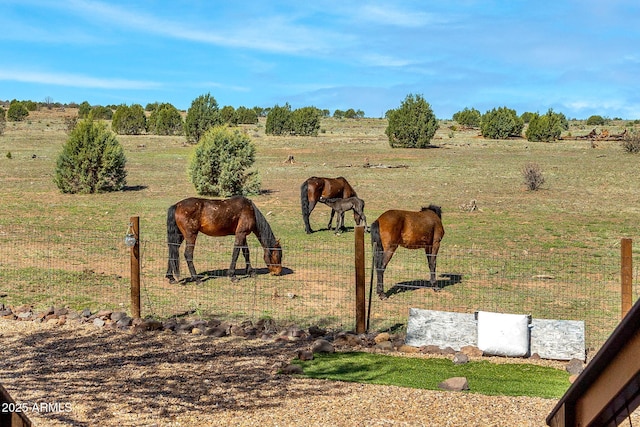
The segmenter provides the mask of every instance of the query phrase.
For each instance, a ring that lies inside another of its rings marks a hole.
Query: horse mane
[[[257,236],[263,248],[264,248],[269,250],[278,246],[278,242],[272,230],[265,217],[253,202],[252,200],[251,202],[254,212],[257,230],[258,231]]]
[[[346,198],[355,196],[357,197],[356,191],[354,189],[350,184],[344,177],[341,176],[335,179],[340,180],[342,181],[344,186],[343,193],[343,198]]]
[[[421,210],[422,212],[428,210],[430,210],[437,214],[438,218],[442,218],[442,212],[441,207],[436,205],[431,204],[427,207],[422,207]]]

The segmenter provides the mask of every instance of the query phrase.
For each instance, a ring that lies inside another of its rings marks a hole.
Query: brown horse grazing
[[[199,232],[212,236],[220,236],[235,235],[234,249],[230,266],[227,275],[236,281],[235,270],[237,259],[241,249],[246,262],[246,273],[252,276],[256,275],[250,264],[249,251],[246,239],[249,234],[253,232],[256,236],[264,249],[264,260],[271,274],[278,275],[282,274],[282,249],[265,218],[251,200],[240,196],[236,196],[225,200],[215,200],[199,198],[187,198],[170,207],[167,213],[167,240],[169,252],[168,267],[166,275],[170,283],[175,283],[179,276],[179,249],[183,241],[186,240],[186,247],[184,255],[189,268],[192,280],[199,281],[193,262],[193,255],[197,236]]]
[[[387,298],[383,285],[384,272],[396,249],[400,246],[410,249],[424,248],[429,265],[431,286],[438,290],[436,279],[436,259],[442,238],[445,234],[441,219],[442,215],[440,206],[431,205],[418,212],[398,210],[390,210],[385,212],[372,224],[370,229],[374,258],[374,263],[377,273],[377,294],[382,299]]]
[[[358,195],[344,177],[333,178],[313,177],[309,177],[301,186],[301,206],[303,219],[306,233],[309,234],[313,232],[310,225],[309,217],[321,196],[325,198],[346,198]],[[328,229],[330,230],[335,212],[332,208]],[[356,223],[360,223],[360,217],[354,210],[354,219]]]

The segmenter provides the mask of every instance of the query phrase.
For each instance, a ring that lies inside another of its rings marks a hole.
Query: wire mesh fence
[[[471,313],[478,310],[511,313],[529,314],[536,318],[585,321],[587,347],[591,350],[599,349],[621,318],[620,257],[613,254],[609,257],[555,253],[535,254],[525,252],[511,253],[465,248],[442,247],[437,259],[438,292],[430,286],[427,261],[423,250],[398,249],[385,271],[385,291],[389,297],[383,301],[376,296],[370,247],[365,241],[367,289],[372,283],[373,291],[370,306],[370,330],[385,330],[406,326],[410,308]],[[167,266],[167,246],[165,241],[145,240],[140,241],[142,316],[165,318],[186,313],[238,321],[268,318],[282,324],[296,324],[302,327],[314,325],[345,330],[355,327],[355,277],[353,232],[325,241],[283,242],[283,275],[271,276],[263,260],[263,249],[256,243],[249,246],[251,261],[256,273],[253,277],[245,274],[243,257],[239,258],[236,282],[226,276],[233,248],[233,238],[200,238],[196,247],[194,261],[201,278],[198,282],[188,280],[188,270],[181,253],[182,281],[172,285],[165,277]],[[130,250],[125,246],[121,235],[97,235],[43,230],[38,233],[4,235],[6,243],[0,247],[0,302],[10,306],[29,304],[35,307],[64,306],[78,310],[110,309],[131,311],[130,284]],[[638,296],[638,269],[633,268],[634,302]]]

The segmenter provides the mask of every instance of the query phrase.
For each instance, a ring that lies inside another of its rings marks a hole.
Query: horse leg
[[[332,226],[334,215],[337,212],[332,208],[330,216],[330,219],[327,228],[330,232],[332,230]],[[338,218],[337,217],[336,222],[338,222]],[[337,225],[336,226],[337,228]]]
[[[244,255],[244,247],[246,247],[246,235],[240,234],[236,234],[236,238],[234,244],[231,263],[228,271],[227,276],[231,278],[232,281],[237,281],[235,273],[237,261],[241,250],[242,249]],[[247,260],[246,256],[244,260]]]
[[[365,230],[366,232],[367,228],[367,222],[366,217],[363,211],[361,211],[360,214],[360,220],[358,223],[358,225],[360,225],[364,224]]]
[[[184,256],[188,266],[192,280],[199,282],[199,278],[196,271],[195,266],[194,268],[193,258],[195,246],[195,237],[193,238],[189,238],[186,242],[186,246]]]
[[[314,231],[311,229],[310,222],[310,215],[318,201],[314,200],[309,200],[308,203],[308,211],[304,213],[303,218],[305,225],[305,230],[307,234],[310,234]]]
[[[391,247],[389,251],[378,250],[375,255],[375,262],[377,277],[377,294],[381,300],[387,299],[388,297],[384,291],[384,272],[394,253],[395,248]]]
[[[439,247],[439,242],[435,242],[431,247],[425,247],[425,252],[427,257],[430,273],[430,285],[437,291],[441,290],[438,286],[436,278],[436,266],[437,254]]]
[[[169,245],[168,268],[165,276],[169,281],[170,284],[175,284],[179,278],[179,250],[180,244],[171,242],[167,245]]]
[[[242,245],[242,250],[243,256],[245,260],[245,270],[247,275],[251,277],[255,277],[257,275],[256,274],[251,265],[250,260],[250,252],[247,243],[246,238],[245,238]]]

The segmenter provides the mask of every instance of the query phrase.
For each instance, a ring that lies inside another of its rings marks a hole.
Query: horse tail
[[[310,214],[309,210],[308,189],[308,180],[306,180],[301,186],[300,190],[300,194],[301,206],[303,218],[307,218]]]
[[[254,201],[250,201],[253,209],[257,230],[257,235],[258,239],[263,247],[271,252],[271,249],[273,249],[277,243],[277,240],[272,230],[265,217],[253,202]]]
[[[430,204],[426,209],[426,210],[430,210],[437,214],[437,215],[441,220],[442,218],[442,211],[441,207],[436,205]]]
[[[184,239],[184,237],[177,225],[175,217],[176,209],[176,205],[172,205],[168,210],[167,215],[167,241],[169,252],[168,262],[169,268],[168,274],[173,271],[178,278],[180,273],[179,249]]]
[[[378,219],[371,224],[370,229],[371,240],[372,244],[373,258],[373,263],[376,269],[382,269],[383,249]]]
[[[308,234],[312,232],[310,224],[310,215],[311,211],[315,205],[311,206],[309,199],[309,181],[313,178],[308,178],[301,186],[300,191],[301,207],[302,215],[306,233]]]

